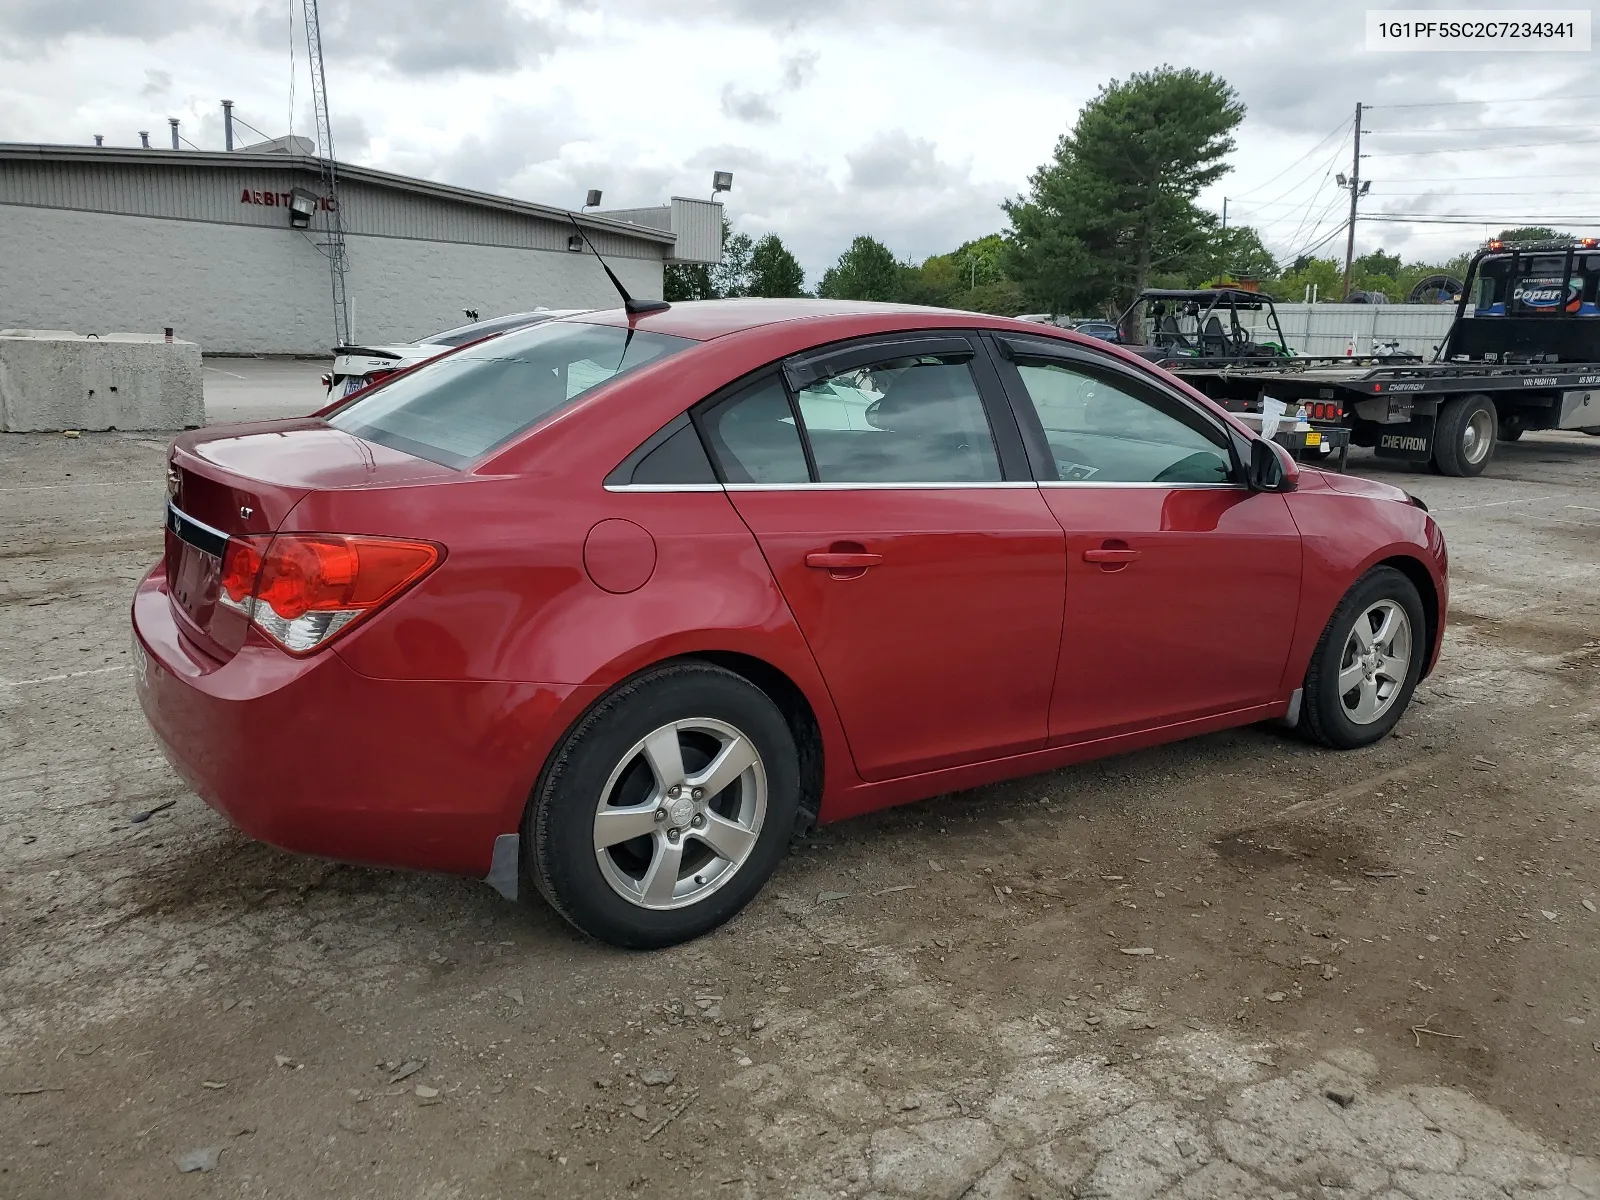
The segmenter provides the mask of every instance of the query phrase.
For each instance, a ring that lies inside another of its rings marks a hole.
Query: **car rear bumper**
[[[284,849],[359,863],[485,876],[489,872],[496,836],[516,831],[528,796],[569,701],[582,702],[578,688],[527,683],[371,679],[354,671],[333,650],[298,660],[267,646],[248,645],[225,664],[205,656],[179,634],[159,566],[139,585],[133,604],[136,686],[142,708],[165,754],[184,781],[209,805],[250,836]]]

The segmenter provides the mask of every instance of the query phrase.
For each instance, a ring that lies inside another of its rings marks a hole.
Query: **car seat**
[[[985,481],[998,478],[996,459],[987,419],[966,363],[921,363],[904,370],[890,383],[883,396],[869,407],[866,417],[874,427],[891,435],[889,440],[869,439],[884,480],[951,482]]]

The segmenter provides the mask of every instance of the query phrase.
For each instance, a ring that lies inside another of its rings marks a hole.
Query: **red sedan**
[[[1193,390],[1112,345],[1048,327],[955,312],[832,302],[739,300],[577,316],[479,343],[400,375],[317,417],[199,430],[178,438],[170,455],[166,552],[132,603],[140,702],[174,766],[199,795],[250,835],[290,850],[360,862],[476,874],[512,898],[529,882],[582,931],[624,946],[661,946],[699,935],[732,916],[764,885],[798,826],[1251,722],[1280,719],[1332,748],[1367,746],[1391,730],[1437,657],[1447,604],[1446,545],[1423,505],[1394,487],[1300,467]]]

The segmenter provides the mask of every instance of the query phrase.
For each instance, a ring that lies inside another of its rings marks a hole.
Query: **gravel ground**
[[[1600,439],[1540,433],[1501,448],[1488,476],[1470,482],[1404,472],[1357,453],[1352,470],[1402,481],[1438,513],[1452,548],[1454,607],[1443,661],[1392,739],[1361,753],[1319,752],[1273,729],[1249,728],[957,795],[830,827],[795,850],[757,903],[723,931],[666,953],[630,954],[584,942],[539,905],[510,905],[476,882],[380,872],[291,857],[242,837],[183,788],[155,750],[131,691],[126,610],[134,583],[158,555],[164,437],[116,433],[0,439],[0,1173],[0,1197],[330,1196],[435,1199],[515,1195],[768,1197],[1600,1197],[1600,866]],[[212,411],[285,411],[321,367],[223,364]],[[314,770],[263,731],[262,770]]]

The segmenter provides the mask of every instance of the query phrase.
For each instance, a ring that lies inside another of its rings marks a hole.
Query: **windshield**
[[[688,339],[609,326],[569,322],[546,322],[433,361],[365,393],[327,418],[329,424],[350,434],[460,470],[576,398],[613,378],[696,344]]]
[[[547,315],[532,313],[518,313],[472,323],[419,339],[413,345],[439,345],[457,347],[493,334],[538,323],[550,319]]]

